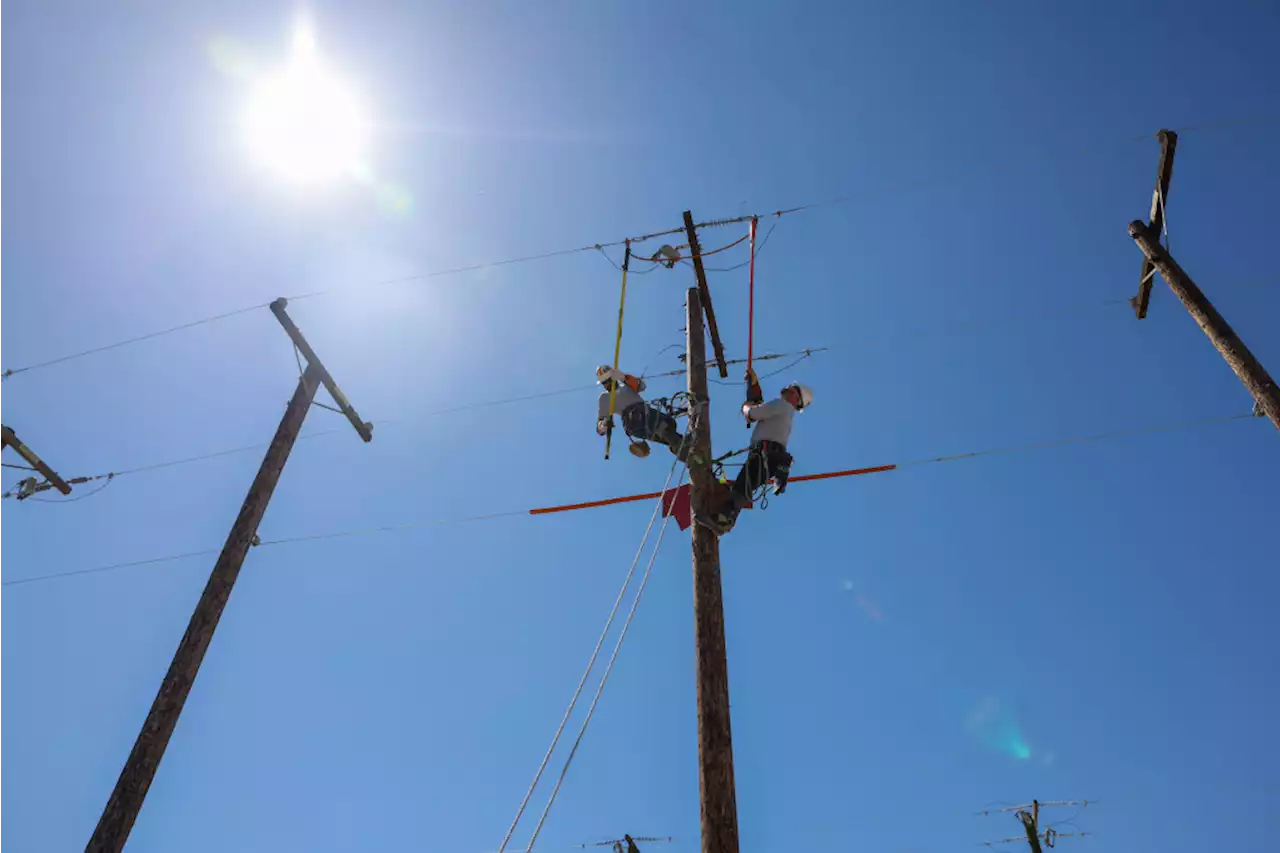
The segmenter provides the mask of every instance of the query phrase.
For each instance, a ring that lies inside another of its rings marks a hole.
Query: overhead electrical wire
[[[830,199],[776,210],[769,213],[751,214],[699,223],[697,228],[711,228],[748,222],[752,219],[771,216],[775,218],[892,193],[913,191],[977,175],[993,173],[1089,152],[1117,144],[1148,140],[1148,134],[1140,134],[1031,157],[1007,160],[977,168],[928,177],[915,181],[843,195]],[[358,289],[407,283],[510,265],[533,262],[625,245],[629,241],[634,244],[665,236],[685,233],[683,226],[630,238],[464,266],[361,284],[315,291],[287,297],[292,301],[317,297]],[[133,337],[0,372],[2,379],[156,338],[267,307],[270,303],[264,302]],[[1268,121],[1280,118],[1280,113],[1207,123],[1175,130],[1182,133]]]
[[[159,470],[265,449],[270,443],[263,442],[231,448],[89,476],[77,477],[66,482],[75,485]],[[386,419],[373,421],[374,427],[395,426],[415,422],[421,419],[505,405],[509,405],[598,390],[599,385],[593,384],[537,393],[499,400],[481,402],[427,412],[409,421]],[[800,356],[799,361],[825,351],[828,347],[818,347],[799,352],[773,353],[757,357],[756,361]],[[346,432],[344,427],[316,431],[299,436],[298,442]],[[682,368],[644,376],[645,380],[684,375],[686,371]],[[21,498],[20,484],[0,494],[0,499]],[[43,483],[36,487],[35,493],[45,491],[53,486]],[[49,503],[67,503],[71,500],[50,500]],[[730,364],[742,363],[742,358],[726,362]],[[713,359],[707,366],[715,366]]]
[[[914,334],[937,334],[944,331],[985,329],[1035,318],[1051,316],[1064,311],[1129,305],[1129,297],[1117,297],[1100,301],[1048,307],[1013,314],[894,333],[896,338]],[[194,463],[267,448],[267,443],[256,443],[198,455],[68,480],[69,484],[74,485]],[[419,417],[426,418],[594,391],[598,386],[594,383],[504,399],[468,404],[427,412]],[[876,338],[864,338],[790,353],[771,353],[756,357],[756,361],[795,357],[791,363],[762,375],[761,379],[770,378],[793,368],[817,353],[873,342]],[[1224,286],[1247,288],[1273,284],[1278,280],[1273,277],[1260,277],[1237,282],[1224,282]],[[653,374],[644,373],[643,378],[648,380],[683,375],[686,371],[682,368]],[[299,441],[317,438],[346,431],[340,428],[317,431],[300,436]],[[0,494],[0,500],[18,497],[21,489],[14,487]],[[375,426],[396,425],[404,422],[392,419],[374,421]],[[733,387],[737,382],[708,378],[710,383]],[[726,363],[730,365],[745,363],[746,359],[731,359]],[[51,488],[51,484],[43,483],[36,487],[37,492]],[[757,248],[757,254],[768,239],[767,235]],[[49,503],[65,503],[69,500],[50,500]],[[708,361],[708,367],[715,367],[715,359]]]
[[[891,470],[932,463],[942,463],[1127,437],[1257,419],[1257,414],[1249,413],[1184,422],[1113,431],[1082,436],[934,457],[928,457],[869,469],[864,468],[813,475],[798,475],[790,478],[791,483]],[[629,502],[660,497],[660,492],[563,506],[528,510],[515,510],[378,527],[356,529],[262,541],[258,547],[273,546],[491,520],[542,515],[564,511]],[[16,586],[166,562],[219,553],[217,548],[178,554],[2,581],[0,587]]]

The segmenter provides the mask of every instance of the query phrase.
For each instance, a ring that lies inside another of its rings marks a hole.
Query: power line
[[[930,187],[976,175],[997,173],[1001,171],[1090,152],[1113,144],[1146,141],[1148,135],[1127,136],[1112,142],[1096,143],[1037,156],[1003,161],[977,168],[928,177],[907,183],[843,195],[828,200],[808,203],[763,214],[752,214],[706,222],[695,226],[701,229],[744,223],[754,218],[779,217],[898,192],[907,192]],[[366,284],[315,291],[290,297],[294,301],[358,289],[415,282],[445,276],[549,259],[625,245],[628,238],[574,248],[564,249],[378,281]],[[222,320],[268,306],[269,302],[241,308],[149,333],[17,368],[6,369],[0,375],[1,380],[18,374],[44,368]],[[1246,118],[1206,123],[1178,130],[1182,132],[1200,131],[1280,119],[1276,113]],[[685,228],[674,228],[629,238],[633,244],[684,232]]]
[[[249,306],[127,339],[103,345],[18,368],[4,370],[0,375],[0,380],[6,380],[14,375],[43,368],[141,342],[243,314],[269,306],[269,302]]]
[[[265,442],[226,449],[94,475],[74,478],[66,482],[74,485],[165,469],[253,451],[260,451],[268,446]],[[463,405],[424,413],[414,420],[488,408],[540,400],[597,390],[598,384],[584,385],[509,398]],[[784,358],[797,355],[803,360],[828,349],[821,347],[806,350],[800,353],[772,353],[756,357],[757,361]],[[325,429],[300,436],[298,441],[318,438],[345,431],[341,429]],[[0,499],[26,499],[20,485],[1,494]],[[685,374],[684,368],[650,375],[646,379],[665,378]],[[374,426],[400,425],[408,422],[392,419],[373,421]],[[29,493],[34,494],[51,488],[51,484],[41,483]],[[744,359],[730,360],[728,364],[744,363]],[[72,500],[56,500],[48,503],[68,503]]]
[[[1008,315],[895,333],[898,338],[904,335],[932,335],[945,331],[976,330],[1053,315],[1068,310],[1092,309],[1130,304],[1127,297],[1118,297],[1094,302],[1055,306]],[[267,446],[262,443],[214,451],[203,454],[90,476],[77,477],[66,482],[74,485],[188,464],[262,449]],[[590,384],[491,401],[468,404],[429,412],[419,416],[425,418],[571,395],[595,390],[598,385]],[[792,368],[817,353],[874,342],[875,338],[864,338],[859,340],[787,353],[771,353],[756,357],[756,362],[795,356],[791,363],[762,375],[761,379],[770,378]],[[1275,277],[1262,277],[1236,282],[1226,282],[1226,286],[1249,288],[1276,283]],[[647,375],[642,378],[652,379],[686,375],[684,368]],[[299,436],[299,441],[326,436],[341,431],[330,429]],[[23,494],[20,482],[17,487],[0,494],[0,499],[14,498]],[[403,422],[391,419],[373,422],[378,426],[395,425]],[[48,482],[35,487],[32,494],[50,489]],[[735,385],[733,381],[708,379],[720,385]],[[726,362],[731,365],[745,363],[745,359],[733,359]],[[70,501],[47,501],[61,503]]]
[[[874,470],[888,470],[932,463],[941,463],[1076,444],[1081,444],[1158,432],[1172,431],[1253,419],[1258,417],[1251,413],[1095,434],[1091,435],[943,456],[924,458],[873,469],[858,469],[826,475],[803,475],[790,477],[790,483]],[[363,528],[261,541],[259,547],[274,546],[349,537],[517,517],[546,513],[534,510],[509,511],[376,527]],[[218,548],[172,555],[3,581],[0,588],[179,560],[218,553]],[[637,499],[629,497],[593,503],[618,503]],[[642,498],[659,497],[655,492]]]

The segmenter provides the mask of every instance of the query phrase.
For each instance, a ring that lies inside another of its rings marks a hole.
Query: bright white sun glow
[[[294,36],[293,54],[287,67],[256,81],[245,115],[244,128],[249,149],[256,160],[289,180],[304,183],[318,183],[357,172],[363,163],[369,132],[367,117],[354,92],[322,65],[316,54],[314,38],[304,26]]]

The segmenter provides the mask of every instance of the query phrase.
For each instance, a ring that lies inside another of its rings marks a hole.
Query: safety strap
[[[606,439],[605,460],[609,459],[611,446],[612,422],[615,411],[617,381],[616,376],[619,366],[626,295],[627,277],[631,255],[631,242],[627,240],[622,270],[621,293],[613,368],[615,372],[615,377],[610,383],[610,391],[608,420],[609,426],[606,432]]]

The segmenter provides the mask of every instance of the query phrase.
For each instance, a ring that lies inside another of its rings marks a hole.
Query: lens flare
[[[1018,760],[1029,760],[1032,756],[1032,749],[1023,736],[1016,715],[1008,703],[993,695],[981,698],[971,706],[966,718],[966,729],[986,746]]]

